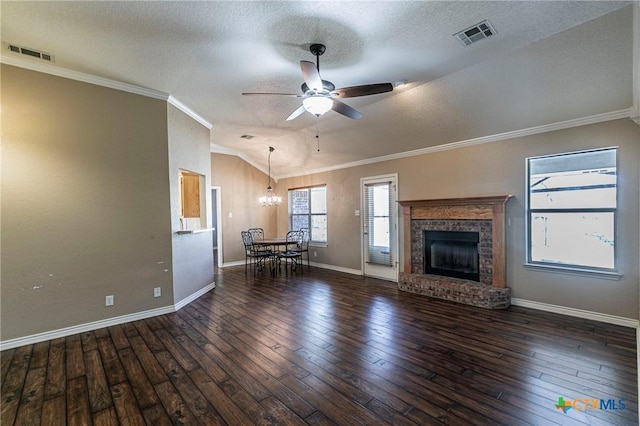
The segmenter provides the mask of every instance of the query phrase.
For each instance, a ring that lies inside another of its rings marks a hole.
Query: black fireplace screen
[[[478,250],[479,236],[479,232],[447,231],[434,231],[424,230],[425,266],[424,270],[426,274],[440,275],[466,279],[476,281],[480,281],[479,268],[479,254]]]

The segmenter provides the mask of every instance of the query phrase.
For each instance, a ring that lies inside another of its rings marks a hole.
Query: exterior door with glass
[[[365,178],[361,179],[362,201],[362,232],[363,252],[362,266],[364,275],[393,281],[397,281],[398,275],[398,247],[397,214],[398,210],[397,201],[397,174]]]

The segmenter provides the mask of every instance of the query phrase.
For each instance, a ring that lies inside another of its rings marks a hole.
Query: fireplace
[[[479,243],[479,232],[449,231],[441,231],[423,230],[423,237],[424,241],[423,246],[425,251],[424,260],[424,270],[426,274],[431,274],[465,279],[480,282],[479,257],[478,245]]]
[[[490,309],[502,309],[510,306],[510,289],[506,286],[505,207],[511,195],[499,196],[445,199],[400,201],[403,211],[403,271],[399,274],[398,286],[400,290]]]

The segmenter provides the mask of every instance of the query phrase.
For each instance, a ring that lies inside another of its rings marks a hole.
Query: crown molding
[[[177,108],[210,130],[214,126],[186,105],[172,95],[163,92],[93,75],[30,59],[17,57],[2,53],[0,56],[0,63],[47,74],[109,88],[165,101]]]
[[[168,96],[167,102],[180,110],[210,130],[212,129],[213,125],[186,105],[171,95]]]
[[[254,162],[249,156],[244,153],[240,151],[229,148],[211,143],[210,148],[211,153],[229,155],[236,156],[240,158],[246,162],[266,175],[268,175],[268,170],[261,164]],[[274,182],[278,182],[279,177],[277,178],[272,175],[271,178]]]
[[[140,95],[148,97],[167,101],[170,95],[163,92],[113,80],[69,69],[46,63],[37,62],[36,60],[25,59],[12,56],[2,53],[0,56],[0,62],[9,65],[56,76],[110,88]]]
[[[630,118],[640,125],[640,77],[640,66],[635,65],[634,72],[634,103],[639,103],[631,108],[597,115],[544,125],[472,139],[367,159],[306,171],[302,173],[294,173],[276,176],[271,176],[276,183],[280,179],[328,172],[343,169],[427,154],[481,144],[592,124],[624,118]],[[177,108],[210,130],[213,125],[175,97],[163,92],[88,74],[33,60],[20,58],[2,53],[0,57],[0,63],[83,82],[123,91],[165,101]],[[211,143],[210,149],[212,153],[217,153],[237,156],[267,175],[263,166],[253,161],[245,153],[216,145]],[[634,57],[640,56],[640,7],[636,4],[634,8]]]
[[[465,147],[527,136],[554,131],[577,127],[609,121],[625,118],[633,118],[632,108],[554,123],[513,131],[455,142],[409,151],[377,157],[306,171],[303,173],[294,173],[276,176],[280,179],[310,175],[329,172],[337,170],[373,164],[388,161],[423,155]]]

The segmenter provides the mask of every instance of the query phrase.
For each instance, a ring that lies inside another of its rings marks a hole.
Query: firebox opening
[[[446,276],[465,279],[475,281],[480,281],[478,243],[479,245],[479,232],[449,231],[434,231],[424,230],[425,265],[424,270],[426,274]]]

